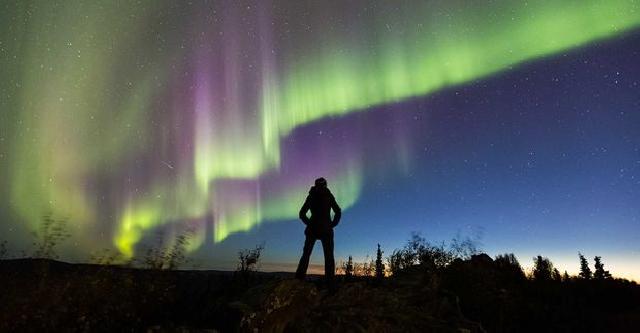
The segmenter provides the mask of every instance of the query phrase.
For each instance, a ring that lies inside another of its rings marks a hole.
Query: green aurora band
[[[356,19],[346,28],[315,32],[308,38],[278,44],[278,52],[261,52],[258,69],[260,82],[254,101],[217,110],[216,99],[229,92],[214,92],[215,77],[196,94],[192,157],[175,168],[176,177],[169,181],[158,171],[147,185],[112,195],[122,201],[119,210],[108,216],[100,216],[101,194],[92,192],[87,183],[97,175],[119,174],[124,185],[131,176],[119,169],[123,161],[131,160],[158,144],[149,120],[163,95],[171,89],[175,60],[198,52],[197,47],[167,50],[157,40],[180,40],[180,35],[193,33],[184,28],[191,14],[173,20],[172,28],[162,28],[158,15],[176,9],[153,0],[125,6],[109,2],[100,4],[36,1],[37,5],[5,4],[2,12],[1,105],[1,166],[5,203],[21,219],[28,222],[27,228],[35,228],[45,212],[74,221],[74,235],[92,233],[97,220],[117,221],[112,237],[113,244],[127,257],[133,256],[135,247],[147,231],[164,224],[214,214],[214,241],[221,242],[232,233],[249,230],[264,221],[294,219],[307,184],[300,184],[275,193],[225,207],[215,205],[221,194],[216,191],[217,182],[232,179],[256,180],[279,169],[281,154],[281,140],[298,127],[329,117],[340,116],[426,94],[508,70],[513,66],[623,33],[640,25],[639,3],[630,0],[586,1],[481,2],[461,1],[436,2],[392,10],[381,8],[368,18]],[[356,156],[330,177],[341,184],[335,195],[347,208],[356,202],[362,185],[362,168]],[[260,32],[263,37],[277,34],[289,17],[273,17],[279,23]],[[93,237],[76,237],[80,247],[93,248]],[[204,240],[202,228],[190,249],[196,250]],[[229,53],[247,46],[240,41]],[[324,13],[332,13],[331,4],[324,5]],[[256,117],[248,117],[248,109],[256,110]],[[224,128],[218,126],[218,119],[225,119]],[[211,116],[222,111],[224,118]]]

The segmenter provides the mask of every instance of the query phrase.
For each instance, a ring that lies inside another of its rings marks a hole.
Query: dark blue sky
[[[401,162],[387,159],[382,152],[387,148],[369,147],[364,189],[358,202],[344,213],[343,221],[336,230],[336,257],[373,255],[378,241],[387,253],[402,246],[412,231],[418,231],[433,242],[446,241],[457,235],[481,238],[481,248],[491,254],[514,252],[525,266],[530,265],[532,255],[542,254],[549,257],[561,270],[576,271],[578,250],[590,257],[600,255],[614,274],[638,278],[640,274],[640,90],[640,34],[636,33],[547,58],[537,60],[491,77],[424,97],[341,118],[322,121],[298,129],[289,140],[321,131],[337,135],[364,123],[370,130],[367,135],[384,135],[387,128],[406,128],[410,137],[407,155],[411,166],[397,173]],[[266,223],[249,233],[233,235],[226,241],[200,253],[215,253],[216,258],[228,258],[239,247],[266,242],[265,262],[296,263],[303,241],[302,224],[296,220],[277,223]],[[321,247],[318,242],[313,259],[321,264]],[[329,180],[329,187],[341,186]]]

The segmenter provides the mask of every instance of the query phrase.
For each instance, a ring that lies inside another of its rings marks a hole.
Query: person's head
[[[326,188],[327,186],[327,182],[325,178],[320,177],[315,180],[315,186],[319,188]]]

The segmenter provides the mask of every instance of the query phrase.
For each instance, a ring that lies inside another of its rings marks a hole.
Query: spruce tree
[[[579,276],[584,279],[588,279],[587,280],[592,278],[592,272],[589,267],[587,259],[580,253],[579,252],[580,266],[580,271]]]
[[[594,267],[595,265],[595,269],[594,276],[593,274],[594,279],[602,280],[606,279],[611,278],[611,273],[610,275],[609,271],[604,270],[604,266],[602,262],[601,261],[601,257],[599,256],[595,256],[594,260],[595,262]]]
[[[375,274],[376,278],[380,279],[384,277],[384,273],[385,267],[382,260],[382,256],[383,252],[380,247],[380,244],[377,244],[377,249],[375,265]]]
[[[354,273],[354,267],[353,263],[352,256],[349,256],[348,259],[347,263],[345,265],[344,269],[346,278],[349,279],[353,277]]]
[[[552,279],[553,266],[549,259],[543,257],[539,255],[539,256],[533,258],[534,262],[534,267],[533,276],[534,280],[539,281],[548,281]]]

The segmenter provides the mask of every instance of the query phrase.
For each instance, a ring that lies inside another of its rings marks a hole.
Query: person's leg
[[[333,283],[335,272],[334,247],[333,234],[322,237],[322,243],[325,261],[325,277],[330,285]]]
[[[310,258],[316,240],[313,236],[306,235],[305,241],[303,249],[303,253],[300,259],[298,267],[296,273],[296,278],[300,279],[304,279],[306,275],[307,270]]]

